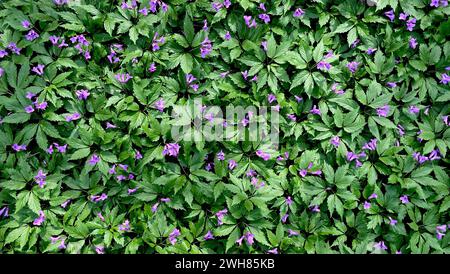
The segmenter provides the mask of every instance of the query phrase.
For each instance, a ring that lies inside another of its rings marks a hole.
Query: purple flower
[[[278,252],[277,248],[273,248],[275,249],[268,250],[267,253],[270,254],[278,254]]]
[[[387,16],[390,20],[392,22],[393,22],[395,18],[394,10],[389,10],[391,11],[388,11],[384,13],[386,17]]]
[[[1,209],[0,210],[0,217],[2,217],[2,215],[5,219],[6,218],[9,216],[9,207],[6,206]]]
[[[448,84],[450,81],[450,76],[448,74],[444,73],[442,74],[441,75],[441,79],[440,83],[444,84]]]
[[[333,92],[339,95],[344,94],[345,92],[344,90],[338,89],[339,84],[338,83],[334,83],[331,88]]]
[[[409,108],[409,112],[412,114],[416,114],[420,112],[420,109],[416,106],[412,105],[414,106],[410,106]]]
[[[179,230],[175,228],[169,235],[169,240],[172,245],[174,245],[177,241],[176,237],[180,236],[181,235]]]
[[[268,49],[267,45],[268,47],[268,42],[266,41],[262,41],[261,44],[262,48],[263,46],[264,51],[267,51]]]
[[[256,19],[252,19],[252,16],[243,16],[244,18],[245,24],[250,28],[254,27],[255,29],[257,25],[257,24],[255,20]],[[270,21],[270,18],[269,19]]]
[[[375,193],[373,193],[368,197],[369,201],[371,199],[377,199],[378,197],[379,196]]]
[[[212,45],[210,39],[209,41],[208,37],[205,37],[205,38],[201,44],[200,50],[201,54],[201,57],[204,58],[211,53],[212,49]]]
[[[231,36],[229,31],[227,31],[224,37],[225,40],[227,41],[231,39]]]
[[[37,174],[34,178],[36,183],[38,184],[40,188],[43,188],[46,183],[46,174],[41,170],[39,170]]]
[[[336,147],[338,147],[340,144],[340,138],[337,136],[335,136],[331,138],[330,143]]]
[[[98,218],[99,216],[99,219],[103,221],[104,223],[105,219],[101,213],[100,211],[97,215]]]
[[[377,242],[374,244],[374,248],[380,250],[387,250],[387,246],[385,245],[384,241],[379,241],[381,242]]]
[[[390,221],[389,223],[391,226],[395,226],[398,222],[398,221],[390,217],[388,217]]]
[[[351,61],[353,62],[349,62],[347,65],[348,70],[349,69],[351,73],[355,73],[358,68],[359,64],[359,63],[355,61]]]
[[[79,90],[78,91],[77,89],[76,94],[79,100],[86,100],[87,98],[90,94],[88,91],[89,90],[83,89]]]
[[[45,215],[43,211],[41,209],[39,212],[39,217],[37,218],[33,221],[33,225],[38,226],[40,226],[45,220]]]
[[[149,72],[155,72],[156,70],[156,66],[154,62],[152,63],[151,63],[149,68]]]
[[[366,52],[367,52],[368,55],[372,55],[377,49],[373,48],[368,48]]]
[[[208,24],[206,19],[202,22],[204,22],[204,25],[202,29],[203,31],[207,31],[208,29]]]
[[[120,83],[127,83],[130,79],[134,78],[128,73],[124,74],[122,73],[118,73],[120,74],[116,74],[115,77]]]
[[[205,235],[204,238],[204,240],[207,240],[214,239],[213,233],[209,230]]]
[[[63,208],[66,208],[67,206],[71,201],[71,199],[69,199],[67,200],[61,204],[62,209]]]
[[[447,116],[443,116],[441,117],[445,125],[450,126],[449,115],[445,115]]]
[[[350,48],[354,48],[360,43],[360,39],[356,39],[350,46],[352,47]]]
[[[106,122],[106,129],[115,128],[117,128],[117,126],[113,124],[109,123],[111,122]]]
[[[156,51],[160,49],[160,45],[161,45],[165,42],[165,38],[163,37],[159,37],[159,36],[158,32],[155,32],[152,43],[152,50],[155,51]]]
[[[23,27],[23,28],[27,29],[30,28],[31,24],[28,20],[25,20],[21,22],[21,23]]]
[[[376,110],[378,115],[378,116],[383,117],[387,117],[390,108],[389,105],[384,105],[386,106],[381,107]]]
[[[165,107],[165,103],[163,99],[162,98],[160,99],[159,100],[155,102],[155,108],[161,112],[163,112]]]
[[[365,201],[364,204],[364,206],[363,206],[365,210],[369,209],[371,207],[371,203],[370,203],[367,201]]]
[[[370,140],[370,141],[363,145],[362,149],[372,150],[370,151],[372,151],[376,149],[377,145],[377,139],[375,138],[373,139]]]
[[[228,168],[231,170],[233,170],[237,165],[236,161],[232,159],[230,160],[229,160],[228,164]]]
[[[34,72],[39,75],[41,76],[44,73],[43,70],[45,66],[42,64],[38,64],[38,65],[32,68],[32,72]]]
[[[45,110],[48,105],[48,103],[44,101],[45,102],[39,103],[37,102],[37,98],[36,101],[34,103],[36,109],[39,110]]]
[[[97,154],[93,154],[90,159],[89,162],[90,165],[92,166],[96,165],[99,161],[100,159],[98,155]]]
[[[128,195],[130,195],[136,192],[137,190],[137,188],[132,188],[134,189],[128,189],[127,191]]]
[[[34,112],[34,109],[32,105],[30,105],[24,108],[24,109],[26,113],[30,113]]]
[[[12,147],[13,150],[17,152],[22,151],[24,151],[28,148],[26,147],[28,146],[24,145],[13,144]]]
[[[176,143],[168,143],[170,144],[166,144],[163,150],[162,154],[163,156],[167,155],[175,157],[177,157],[179,153],[180,146]]]
[[[318,106],[314,105],[313,106],[313,107],[310,111],[311,114],[321,115],[320,109],[316,107]]]
[[[397,83],[395,82],[387,82],[387,84],[386,85],[391,88],[393,88],[397,87]]]
[[[263,20],[265,24],[268,24],[270,21],[270,16],[267,14],[266,14],[262,13],[264,14],[259,14],[259,19]]]
[[[328,71],[330,70],[332,66],[331,65],[331,64],[327,62],[322,60],[323,61],[318,62],[317,66],[317,70],[318,69],[325,71],[325,70]]]
[[[8,55],[8,52],[5,50],[0,50],[0,58],[2,58]]]
[[[302,177],[305,177],[306,176],[308,171],[305,169],[303,169],[299,171],[299,175]]]
[[[102,246],[96,246],[95,249],[96,253],[99,254],[104,254],[104,247]]]
[[[274,94],[269,94],[268,97],[268,102],[270,103],[274,103],[272,102],[276,101],[276,98]]]
[[[313,205],[309,207],[311,211],[316,213],[320,212],[320,209],[318,205]]]
[[[57,148],[58,152],[63,153],[65,153],[68,145],[66,144],[62,146],[58,145],[60,144],[54,143],[55,147]]]
[[[399,18],[400,20],[405,21],[409,15],[410,14],[404,13],[400,13]]]
[[[408,196],[407,195],[403,195],[400,197],[400,201],[404,204],[408,204],[409,202]]]
[[[289,215],[290,214],[285,214],[281,219],[282,223],[286,223],[287,219]]]
[[[409,31],[413,31],[413,29],[415,26],[417,20],[415,19],[417,18],[412,18],[408,20],[406,24],[408,32]]]
[[[90,199],[91,201],[96,203],[102,201],[106,200],[109,197],[104,193],[103,192],[100,196],[98,195],[91,195]]]
[[[21,48],[18,48],[16,44],[17,43],[11,42],[8,45],[8,49],[9,49],[14,53],[17,55],[20,55]]]
[[[221,151],[217,153],[217,157],[218,161],[223,161],[225,159],[225,155],[223,151],[221,149]]]
[[[289,197],[285,198],[285,201],[288,206],[290,206],[292,203],[293,202],[291,196],[287,196]]]
[[[32,41],[38,38],[39,36],[40,35],[33,30],[30,30],[25,36],[25,37],[28,41]]]
[[[257,150],[256,153],[257,156],[261,158],[265,161],[268,161],[270,159],[271,155],[268,153],[266,153],[261,150]]]
[[[299,235],[299,232],[295,231],[291,229],[288,229],[288,235],[289,237]]]
[[[130,227],[129,220],[125,220],[123,224],[122,222],[122,224],[118,226],[119,231],[129,231],[130,229]]]
[[[431,0],[430,6],[433,7],[439,7],[440,1],[441,0]]]
[[[294,12],[293,16],[297,18],[302,16],[306,13],[300,8],[297,8]]]

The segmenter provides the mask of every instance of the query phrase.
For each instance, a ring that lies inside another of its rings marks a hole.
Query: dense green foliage
[[[180,0],[127,2],[99,0],[64,1],[38,0],[5,0],[0,5],[0,253],[397,253],[450,253],[450,233],[445,233],[450,222],[449,137],[450,9],[443,1],[415,0],[384,0],[372,1],[346,0],[279,0],[269,1],[239,0],[190,1]],[[205,106],[271,106],[279,109],[280,119],[279,147],[264,141],[174,141],[171,135],[173,105],[188,105],[199,97]]]

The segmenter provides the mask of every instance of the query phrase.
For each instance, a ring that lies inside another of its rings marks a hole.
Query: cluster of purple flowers
[[[360,63],[355,61],[351,61],[353,62],[350,62],[346,65],[348,69],[349,69],[352,74],[354,74],[357,70]]]
[[[169,241],[173,246],[177,241],[177,237],[181,235],[179,230],[176,227],[169,235]]]
[[[436,8],[440,6],[444,7],[448,6],[448,0],[431,0],[430,6],[432,7],[436,7]]]
[[[227,10],[231,5],[231,1],[229,0],[225,0],[221,2],[213,2],[212,5],[213,10],[216,12],[220,11],[221,8],[225,7]]]
[[[66,43],[64,38],[62,37],[60,37],[53,35],[49,37],[49,41],[51,42],[53,46],[58,46],[58,48],[68,47],[69,45]],[[61,40],[60,44],[59,41],[59,40]],[[59,42],[59,46],[58,44]]]
[[[29,105],[25,107],[25,112],[28,113],[32,113],[36,110],[44,110],[47,108],[48,104],[46,101],[44,101],[40,103],[38,102],[38,98],[36,98],[36,99],[33,103],[33,105]],[[26,98],[32,100],[35,96],[35,94],[30,92],[28,92],[26,96]],[[33,107],[34,104],[34,109]]]
[[[51,155],[52,153],[53,155],[54,150],[53,146],[55,146],[55,148],[59,151],[57,152],[64,153],[65,153],[67,149],[68,144],[63,145],[59,145],[59,144],[55,142],[56,143],[51,144],[47,149],[47,153]]]
[[[119,231],[130,231],[130,229],[131,229],[129,220],[125,220],[123,223],[118,226]]]
[[[217,218],[218,224],[219,226],[223,224],[223,219],[228,212],[228,209],[225,208],[225,209],[219,211],[215,214]]]
[[[91,201],[97,203],[101,201],[103,201],[107,199],[108,198],[107,194],[103,193],[100,195],[91,195],[90,198]]]
[[[362,164],[359,160],[359,159],[367,156],[364,151],[359,154],[356,154],[350,151],[348,151],[346,157],[347,161],[351,162],[355,159],[356,167],[361,167],[362,165]]]
[[[167,155],[171,156],[176,157],[178,156],[180,147],[179,144],[175,143],[169,143],[165,145],[162,154],[163,156]]]
[[[331,87],[332,91],[336,94],[341,95],[345,93],[346,92],[342,89],[338,88],[339,84],[337,83],[333,83],[333,85]]]
[[[326,60],[331,58],[335,56],[334,55],[332,51],[329,51],[323,58],[322,60],[318,62],[317,67],[319,70],[328,71],[331,69],[332,65],[328,62]]]
[[[38,184],[40,188],[43,188],[45,186],[46,182],[45,179],[46,181],[46,174],[41,170],[39,170],[37,174],[34,178],[36,183]]]
[[[197,84],[192,83],[197,80],[192,74],[186,74],[186,81],[189,87],[193,89],[195,91],[197,91],[199,87],[199,85]]]
[[[422,155],[418,152],[414,152],[412,155],[415,160],[420,164],[422,164],[428,161],[438,160],[441,159],[439,150],[438,149],[434,149],[436,150],[431,151],[429,155],[427,156]]]
[[[15,144],[12,145],[12,149],[17,152],[21,151],[25,151],[27,148],[27,146],[25,144],[21,145],[15,143]]]
[[[35,30],[31,30],[25,35],[25,39],[29,41],[32,41],[38,38],[39,36],[39,35]]]
[[[157,51],[159,50],[161,45],[165,43],[165,39],[162,35],[161,38],[158,33],[159,32],[155,32],[152,42],[152,49],[153,51]]]
[[[58,246],[58,249],[65,249],[66,247],[66,243],[65,245],[66,238],[63,238],[60,236],[55,237],[51,236],[50,238],[51,244],[56,244],[59,240],[60,242]]]
[[[18,48],[16,43],[12,42],[10,42],[7,47],[7,49],[11,51],[13,53],[17,55],[20,55],[21,48]],[[8,55],[8,53],[6,49],[0,49],[0,58],[2,58]]]
[[[309,166],[305,169],[302,169],[299,171],[299,175],[302,177],[304,177],[308,174],[321,176],[322,172],[319,168],[319,170],[312,171],[313,167],[313,163],[311,162],[307,165]]]
[[[386,105],[376,109],[377,115],[380,117],[387,117],[389,113],[390,108],[389,105]]]
[[[253,18],[251,17],[253,16],[248,16],[244,15],[243,17],[246,25],[248,26],[246,27],[252,28],[256,28],[257,26],[256,20]]]
[[[249,245],[251,246],[254,242],[254,234],[250,233],[251,232],[246,232],[244,235],[239,238],[236,242],[239,246],[241,246],[244,239],[245,239],[248,244]]]
[[[210,39],[209,41],[208,37],[205,37],[204,41],[201,42],[200,53],[201,51],[201,57],[204,58],[211,53],[212,49],[212,45]]]
[[[115,75],[116,80],[123,84],[128,82],[129,80],[133,78],[129,73],[119,73]]]

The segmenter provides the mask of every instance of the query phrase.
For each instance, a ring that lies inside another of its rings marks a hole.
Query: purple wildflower
[[[335,136],[331,138],[330,143],[336,147],[338,147],[340,144],[340,138],[337,136]]]
[[[177,241],[176,237],[180,236],[181,235],[179,230],[175,228],[170,234],[169,236],[169,240],[172,245],[174,245]]]
[[[294,12],[293,16],[297,18],[302,16],[306,13],[300,8],[297,8]]]
[[[351,73],[355,73],[358,68],[359,64],[359,63],[355,61],[351,61],[353,62],[349,62],[347,65],[348,70],[349,69]]]
[[[209,41],[208,37],[205,37],[205,38],[201,44],[200,50],[201,54],[201,57],[204,58],[211,53],[212,49],[212,45],[210,39]]]
[[[41,209],[39,212],[39,217],[37,218],[33,221],[33,225],[38,226],[40,226],[45,220],[45,215],[43,211]]]
[[[384,13],[386,17],[387,16],[390,20],[392,22],[393,22],[395,18],[394,10],[389,10],[391,11],[388,11]]]
[[[125,220],[123,224],[122,222],[122,224],[118,226],[119,231],[129,231],[130,229],[130,225],[129,220]]]
[[[321,115],[320,109],[316,107],[318,106],[314,105],[313,106],[313,107],[310,111],[311,114]]]
[[[26,147],[28,146],[24,145],[13,144],[12,147],[13,150],[17,152],[22,151],[24,151],[28,148]]]
[[[381,107],[376,110],[378,115],[378,116],[383,117],[387,117],[390,108],[389,105],[384,105],[386,106]]]
[[[42,64],[38,64],[38,65],[32,68],[32,72],[34,72],[39,75],[41,76],[44,73],[43,70],[45,66]]]
[[[127,83],[130,79],[134,78],[128,73],[124,74],[122,73],[118,73],[120,74],[116,74],[115,77],[120,83]]]
[[[408,20],[406,24],[408,32],[409,31],[413,31],[413,29],[415,26],[417,20],[415,19],[417,18],[412,18]]]
[[[404,204],[408,204],[409,202],[408,196],[407,195],[403,195],[400,197],[400,201]]]
[[[166,144],[163,150],[162,154],[163,156],[167,155],[175,157],[177,157],[179,153],[180,146],[176,143],[168,143],[170,144]]]
[[[90,165],[92,166],[96,165],[99,161],[100,159],[98,155],[97,154],[93,154],[90,159],[89,162]]]
[[[46,183],[46,174],[41,170],[39,170],[37,174],[34,178],[36,183],[38,184],[40,188],[43,188]]]
[[[232,159],[230,160],[229,160],[228,164],[228,168],[231,170],[233,170],[237,165],[236,161]]]
[[[38,38],[39,36],[40,35],[33,30],[30,30],[25,36],[25,37],[28,41],[32,41]]]
[[[207,240],[214,239],[213,233],[209,230],[204,236],[204,240]]]
[[[78,91],[77,89],[76,94],[79,100],[86,100],[87,98],[90,94],[88,91],[89,90],[83,89],[79,90]]]
[[[380,250],[387,250],[387,246],[385,245],[384,241],[379,241],[381,242],[377,242],[374,244],[374,248]]]

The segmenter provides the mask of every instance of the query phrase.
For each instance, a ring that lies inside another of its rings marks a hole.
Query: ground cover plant
[[[450,253],[449,181],[450,45],[450,7],[447,0],[276,0],[272,1],[232,0],[194,1],[4,0],[0,5],[0,253],[391,253]],[[247,140],[250,127],[264,118],[260,112],[245,112],[243,117],[220,121],[218,114],[206,111],[212,105],[222,110],[231,106],[266,108],[271,117],[278,117],[276,140],[263,135],[254,140]],[[219,138],[208,140],[206,134],[195,130],[195,140],[176,139],[173,133],[174,126],[205,125],[218,121],[235,136],[235,126],[244,133],[243,140]],[[173,110],[184,106],[201,114],[194,120],[173,116]]]

